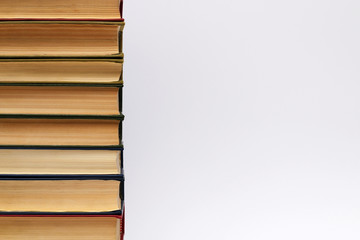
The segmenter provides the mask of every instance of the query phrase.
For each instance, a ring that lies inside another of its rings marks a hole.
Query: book
[[[22,57],[10,59],[6,58],[2,60],[0,56],[0,85],[21,85],[28,84],[28,85],[41,84],[65,85],[66,84],[70,85],[79,84],[83,85],[98,84],[122,84],[122,75],[123,59],[95,59],[83,58],[79,59],[73,58],[26,58]]]
[[[121,142],[122,120],[122,115],[108,116],[104,116],[70,115],[31,115],[0,115],[0,145],[7,146],[20,146],[24,145],[35,146],[91,146],[95,147],[104,146],[120,146]],[[107,117],[109,119],[103,119]]]
[[[121,174],[121,170],[123,165],[122,160],[122,150],[82,150],[74,149],[70,150],[48,149],[0,149],[0,176],[7,175],[30,175],[34,174],[41,175],[61,175],[65,176],[74,175],[114,175]]]
[[[120,115],[121,97],[121,88],[117,87],[99,87],[77,86],[0,86],[0,114],[56,114],[91,115]]]
[[[75,0],[63,0],[59,1],[39,0],[0,0],[0,17],[6,19],[49,19],[73,19],[80,20],[87,19],[96,20],[101,19],[111,21],[122,21],[122,0]]]
[[[89,57],[115,57],[122,58],[122,33],[123,23],[111,22],[107,23],[91,22],[58,22],[26,21],[19,22],[7,21],[0,21],[0,56],[4,58],[10,58],[22,56],[42,56],[46,57],[67,56],[84,58]]]
[[[112,215],[117,214],[121,215],[123,207],[123,183],[121,175],[112,179],[101,179],[101,176],[96,179],[73,179],[77,176],[67,179],[60,180],[60,178],[35,176],[22,178],[23,177],[14,178],[10,179],[4,178],[0,182],[0,214],[18,215],[57,214],[90,214],[94,215],[99,214],[101,215],[108,214]]]
[[[124,231],[123,217],[122,215],[118,216],[110,215],[106,216],[102,215],[83,216],[85,215],[72,216],[66,215],[59,217],[60,216],[42,215],[34,215],[28,216],[20,215],[14,216],[0,215],[0,239],[13,240],[21,240],[25,239],[38,240],[44,239],[51,240],[102,240],[122,240]]]

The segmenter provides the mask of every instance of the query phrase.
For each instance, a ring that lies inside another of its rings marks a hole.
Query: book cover
[[[0,15],[1,19],[10,20],[33,20],[37,19],[41,20],[46,19],[68,21],[80,21],[84,20],[91,21],[123,21],[123,13],[122,15],[123,4],[123,0],[104,0],[98,1],[78,0],[74,1],[70,0],[53,1],[33,0],[19,0],[15,1],[9,0],[2,0],[0,3]]]

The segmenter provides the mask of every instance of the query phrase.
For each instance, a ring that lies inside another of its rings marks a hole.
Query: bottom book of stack
[[[0,215],[0,239],[5,240],[43,239],[54,240],[121,240],[123,235],[122,216],[100,215],[79,216],[73,215],[62,215],[61,217],[57,215],[37,215],[31,216],[17,215],[13,216],[5,215]]]
[[[0,149],[0,211],[0,240],[36,239],[63,240],[122,240],[124,231],[124,179],[122,169],[122,150],[82,150],[76,149],[68,150],[46,149]]]

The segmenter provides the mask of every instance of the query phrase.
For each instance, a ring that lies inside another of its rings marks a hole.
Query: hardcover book
[[[82,58],[78,59],[74,58],[20,58],[0,59],[0,85],[28,85],[43,84],[62,85],[81,84],[81,86],[95,84],[122,84],[122,74],[123,60],[121,59]]]
[[[121,144],[121,133],[122,129],[121,124],[121,116],[101,116],[101,118],[109,117],[106,119],[97,119],[97,116],[89,116],[83,115],[79,116],[47,115],[23,115],[19,117],[19,115],[0,115],[0,145],[11,145],[50,146],[117,146]]]
[[[80,58],[95,57],[99,58],[122,57],[122,34],[123,22],[108,22],[104,23],[98,22],[61,22],[23,21],[0,21],[0,57],[7,58],[12,58],[24,56],[39,57],[76,57]]]
[[[122,150],[98,150],[90,149],[86,150],[72,149],[67,150],[51,149],[0,149],[0,176],[9,175],[60,175],[64,176],[77,175],[117,175],[121,174],[121,170],[123,165],[122,160]]]
[[[49,214],[90,214],[94,215],[98,214],[102,215],[107,214],[121,214],[123,202],[123,179],[122,175],[110,176],[103,175],[91,176],[73,176],[66,178],[59,176],[40,176],[1,176],[0,187],[0,214],[16,215]]]
[[[122,88],[116,87],[99,87],[77,86],[0,86],[0,114],[47,114],[76,115],[92,115],[101,117],[101,115],[120,115],[121,96],[120,92]]]
[[[33,215],[29,216],[19,215],[0,215],[0,239],[7,240],[21,240],[25,239],[38,240],[42,239],[53,240],[118,240],[122,239],[124,231],[124,221],[122,215],[80,215],[76,216],[72,215],[64,215],[60,217],[57,215]]]

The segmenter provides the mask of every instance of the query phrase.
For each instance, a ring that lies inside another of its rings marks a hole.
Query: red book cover
[[[40,3],[34,2],[35,3],[29,2],[24,6],[24,1],[15,2],[15,4],[9,5],[8,1],[0,2],[0,17],[0,21],[52,21],[71,22],[75,21],[106,22],[124,22],[123,13],[123,0],[120,0],[118,7],[118,14],[115,14],[113,12],[110,18],[102,18],[101,13],[100,15],[95,13],[93,18],[91,12],[86,12],[86,17],[82,18],[72,17],[56,17],[56,14],[54,14],[54,17],[46,17],[52,14],[48,12],[44,15],[43,14],[45,13],[40,11],[40,15],[35,13],[39,13],[39,11],[32,12],[29,17],[22,17],[22,11],[28,15],[28,9],[34,9],[35,5]],[[66,2],[64,5],[73,10],[73,4]],[[15,15],[12,16],[12,10],[17,8],[17,13],[15,10]],[[76,10],[72,11],[72,15],[76,15]],[[19,12],[18,8],[22,6],[24,7]],[[61,10],[68,12],[66,11],[67,7]],[[78,6],[81,6],[81,3],[78,3]],[[56,5],[51,5],[52,8]],[[93,8],[98,10],[100,8]],[[116,15],[120,17],[116,17]],[[39,17],[36,16],[39,15]]]

